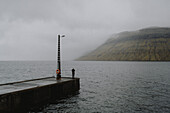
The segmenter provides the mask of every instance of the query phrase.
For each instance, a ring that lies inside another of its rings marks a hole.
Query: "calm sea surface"
[[[76,61],[71,61],[67,62],[62,62],[62,76],[71,76],[71,69],[75,68],[76,72],[76,76],[81,79],[81,88],[79,94],[63,99],[55,101],[43,107],[37,111],[30,111],[30,113],[36,112],[41,113],[91,113],[95,112],[108,113],[170,113],[170,62],[98,62],[94,61],[90,62],[82,61],[84,62]],[[56,65],[55,62],[49,61],[8,61],[2,62],[1,60],[0,65],[0,84],[5,83],[35,78],[46,77],[55,75],[55,69]]]

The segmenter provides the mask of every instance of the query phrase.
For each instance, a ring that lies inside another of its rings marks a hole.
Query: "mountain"
[[[156,27],[154,28],[149,28],[141,29],[136,31],[126,32],[128,31],[119,33],[107,40],[104,44],[100,46],[96,49],[88,54],[85,55],[75,60],[100,61],[170,61],[170,28]]]

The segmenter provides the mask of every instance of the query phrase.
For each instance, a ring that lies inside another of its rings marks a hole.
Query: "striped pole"
[[[61,77],[61,67],[60,54],[60,35],[58,35],[58,53],[57,66],[56,75],[57,73],[57,79],[58,81]]]

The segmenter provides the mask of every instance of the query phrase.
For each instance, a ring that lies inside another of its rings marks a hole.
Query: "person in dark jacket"
[[[72,78],[74,78],[75,74],[75,69],[73,67],[72,72]]]

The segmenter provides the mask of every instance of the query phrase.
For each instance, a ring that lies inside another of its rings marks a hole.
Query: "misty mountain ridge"
[[[115,35],[109,39],[103,44],[93,51],[75,60],[100,61],[170,61],[170,28],[162,27],[149,27],[151,28],[146,28],[135,31],[127,31],[119,33]]]

